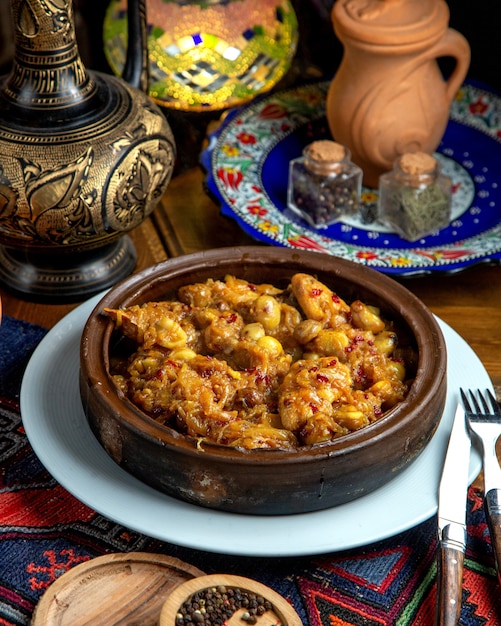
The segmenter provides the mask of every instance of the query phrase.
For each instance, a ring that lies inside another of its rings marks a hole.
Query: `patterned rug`
[[[29,624],[36,602],[51,583],[78,563],[106,553],[140,551],[168,554],[194,565],[207,573],[227,573],[250,577],[270,586],[289,600],[306,626],[428,626],[433,625],[436,581],[436,519],[431,519],[393,538],[356,550],[313,557],[262,559],[225,556],[182,548],[147,537],[110,521],[76,500],[48,474],[32,450],[25,436],[19,412],[19,390],[24,369],[35,347],[45,334],[44,329],[4,316],[0,329],[0,626],[19,626]],[[460,625],[473,626],[501,624],[501,597],[495,573],[493,556],[479,492],[471,487],[468,500],[468,545],[465,567]]]

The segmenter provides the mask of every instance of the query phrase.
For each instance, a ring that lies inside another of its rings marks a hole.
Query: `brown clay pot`
[[[436,430],[445,404],[447,360],[445,342],[435,318],[422,302],[396,281],[369,268],[331,256],[282,248],[252,246],[220,249],[178,257],[147,269],[127,279],[108,292],[90,315],[82,335],[80,385],[83,406],[93,432],[115,462],[146,483],[170,495],[205,507],[248,514],[288,514],[324,509],[353,500],[382,486],[406,468],[423,450]],[[379,307],[392,319],[401,324],[413,341],[419,355],[416,376],[406,399],[369,426],[325,444],[310,445],[294,451],[268,450],[242,450],[210,444],[198,446],[196,441],[156,422],[118,394],[110,375],[110,357],[117,339],[112,320],[102,312],[104,307],[117,308],[176,296],[176,290],[183,285],[231,274],[250,281],[286,286],[295,272],[306,272],[316,276],[349,302],[357,298]]]

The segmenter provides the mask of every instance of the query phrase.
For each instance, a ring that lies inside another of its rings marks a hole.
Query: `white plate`
[[[293,556],[317,554],[354,548],[392,536],[429,518],[436,512],[438,485],[460,386],[471,388],[493,388],[488,375],[477,356],[459,335],[443,322],[439,320],[448,348],[448,394],[444,415],[433,439],[411,466],[385,486],[353,502],[323,511],[285,516],[254,516],[215,511],[176,500],[143,484],[112,461],[92,434],[81,405],[78,382],[80,338],[84,323],[102,296],[98,295],[72,311],[49,332],[36,349],[27,367],[21,389],[21,415],[29,441],[44,466],[76,498],[103,515],[131,529],[177,545],[221,553],[250,556]],[[470,462],[470,481],[476,477],[481,467],[480,455],[474,450]]]

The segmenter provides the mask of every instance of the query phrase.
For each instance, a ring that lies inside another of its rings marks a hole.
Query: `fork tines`
[[[483,393],[478,390],[476,392],[469,390],[470,401],[464,389],[460,389],[460,392],[463,404],[467,412],[474,413],[477,419],[482,419],[483,418],[487,421],[492,418],[492,414],[501,415],[501,409],[496,399],[490,390],[488,389]]]

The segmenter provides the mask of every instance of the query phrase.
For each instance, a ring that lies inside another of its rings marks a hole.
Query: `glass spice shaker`
[[[352,162],[349,150],[341,144],[328,140],[319,140],[308,145],[304,148],[302,157],[292,160],[289,166],[289,174],[287,204],[290,209],[316,228],[325,227],[346,217],[356,215],[358,211],[362,180],[362,170]]]
[[[409,241],[413,241],[437,231],[449,224],[451,217],[451,182],[450,178],[442,174],[440,164],[435,158],[428,154],[420,152],[403,154],[394,163],[393,170],[380,176],[379,183],[378,220],[398,233],[401,237]]]

